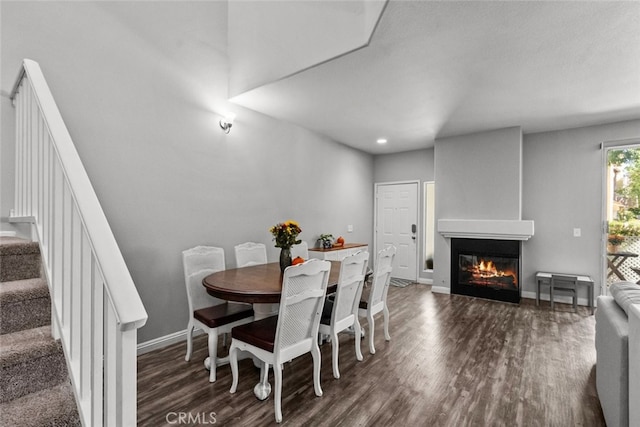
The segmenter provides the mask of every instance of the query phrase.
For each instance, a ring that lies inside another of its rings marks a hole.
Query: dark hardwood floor
[[[330,342],[321,346],[323,397],[316,397],[313,389],[311,356],[306,354],[286,365],[283,375],[282,424],[294,426],[560,426],[605,426],[595,387],[594,317],[583,307],[575,314],[568,305],[557,304],[555,313],[550,311],[548,301],[538,307],[529,299],[518,305],[432,293],[428,285],[411,285],[404,288],[390,287],[391,342],[384,341],[381,315],[377,317],[375,332],[376,355],[369,354],[366,340],[362,340],[363,362],[356,362],[351,335],[342,334],[340,341],[340,380],[332,378]],[[200,336],[194,342],[194,353],[190,362],[184,362],[186,343],[180,343],[138,357],[138,426],[203,425],[247,426],[275,425],[273,398],[260,402],[253,396],[253,387],[258,381],[258,371],[250,360],[241,360],[238,392],[230,395],[231,374],[228,366],[218,367],[218,380],[211,385],[202,363],[207,353],[205,336]]]

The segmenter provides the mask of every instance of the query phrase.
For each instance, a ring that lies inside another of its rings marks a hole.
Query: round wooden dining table
[[[202,282],[208,293],[213,296],[225,300],[258,304],[276,304],[280,302],[283,275],[277,262],[225,270],[214,273],[205,277]],[[327,293],[330,293],[337,285],[341,263],[337,261],[330,261],[332,265],[329,276]]]
[[[238,268],[225,270],[214,273],[205,277],[202,282],[208,293],[214,297],[226,300],[253,304],[255,321],[278,314],[279,304],[281,296],[283,276],[278,263],[268,263]],[[271,392],[271,387],[267,380],[268,374],[261,366],[261,380],[254,388],[254,395],[260,400],[265,400]],[[331,261],[331,268],[328,281],[327,293],[334,292],[337,287],[341,263],[337,261]],[[228,356],[222,360],[228,364]],[[204,365],[208,367],[206,359]]]

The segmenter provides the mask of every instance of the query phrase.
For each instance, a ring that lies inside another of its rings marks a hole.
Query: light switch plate
[[[353,232],[353,225],[348,225],[347,227],[347,231],[349,232]]]
[[[574,228],[573,231],[573,236],[576,237],[581,237],[581,229],[579,228]]]

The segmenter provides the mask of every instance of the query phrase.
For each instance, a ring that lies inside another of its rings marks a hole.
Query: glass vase
[[[281,272],[285,272],[284,271],[288,266],[292,265],[292,261],[290,248],[281,248],[279,264],[280,264],[280,268]]]

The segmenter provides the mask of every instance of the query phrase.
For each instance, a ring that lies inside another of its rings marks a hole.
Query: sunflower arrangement
[[[294,245],[302,242],[296,238],[302,231],[298,223],[292,220],[289,220],[282,223],[279,223],[271,227],[269,230],[273,236],[273,240],[276,242],[275,247],[286,249],[290,249]]]

